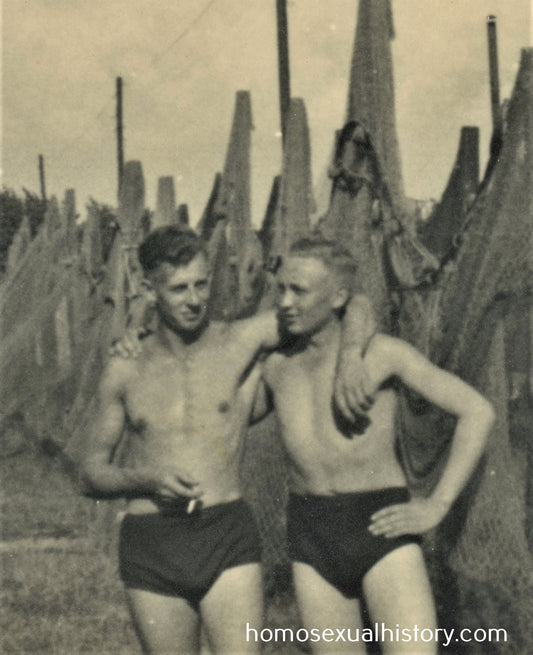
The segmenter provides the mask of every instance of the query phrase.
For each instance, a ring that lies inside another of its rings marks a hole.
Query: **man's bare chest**
[[[243,365],[225,353],[214,350],[202,353],[188,358],[162,359],[141,367],[137,376],[127,385],[124,395],[125,408],[132,428],[139,430],[144,428],[159,431],[190,429],[198,428],[200,423],[208,423],[218,419],[229,413],[236,402]]]

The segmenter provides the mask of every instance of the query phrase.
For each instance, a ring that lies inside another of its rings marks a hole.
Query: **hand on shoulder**
[[[138,357],[142,351],[143,347],[142,340],[150,333],[144,328],[129,327],[120,339],[113,342],[108,353],[113,357],[120,357],[125,359]]]
[[[103,372],[100,384],[101,391],[104,393],[112,389],[117,390],[123,387],[136,372],[138,365],[138,357],[134,358],[126,358],[116,355],[109,357]]]

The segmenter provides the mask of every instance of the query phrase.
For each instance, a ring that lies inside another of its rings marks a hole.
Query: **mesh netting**
[[[456,626],[503,627],[508,630],[509,641],[490,645],[494,652],[528,653],[533,651],[533,634],[529,626],[533,613],[533,562],[526,535],[526,481],[531,473],[510,443],[507,410],[508,385],[504,353],[503,318],[509,307],[505,299],[530,293],[532,276],[531,255],[531,171],[533,166],[530,129],[533,104],[533,54],[532,50],[523,52],[522,64],[509,110],[508,129],[497,165],[467,218],[467,224],[457,256],[444,270],[437,288],[424,297],[406,293],[402,312],[401,333],[441,366],[457,374],[477,388],[493,402],[498,415],[483,460],[468,488],[453,508],[450,516],[427,541],[427,549],[443,622]],[[402,405],[400,435],[404,463],[413,486],[423,492],[430,489],[445,459],[454,424],[449,418],[405,394]]]
[[[371,217],[373,201],[373,194],[365,184],[353,198],[350,193],[335,189],[333,194],[328,212],[319,225],[320,232],[327,238],[334,239],[350,248],[357,259],[358,266],[357,283],[360,290],[365,292],[371,298],[377,322],[381,330],[390,331],[390,302],[383,256],[383,232],[381,224],[373,223]]]
[[[286,531],[285,512],[288,490],[288,472],[284,449],[280,439],[280,432],[275,415],[272,415],[249,430],[241,471],[241,478],[244,496],[249,503],[256,519],[262,540],[264,562],[268,570],[289,563],[286,547]]]

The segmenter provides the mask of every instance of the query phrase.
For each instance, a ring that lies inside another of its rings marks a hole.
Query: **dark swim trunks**
[[[408,490],[402,486],[380,490],[324,496],[291,494],[289,498],[287,527],[289,555],[292,561],[305,563],[311,566],[324,578],[348,598],[359,598],[362,593],[362,582],[365,575],[377,562],[390,552],[406,544],[421,543],[420,536],[408,535],[391,539],[372,535],[368,530],[371,515],[386,506],[409,501],[410,496]]]
[[[251,511],[242,499],[207,507],[189,515],[184,511],[173,512],[164,507],[159,513],[125,514],[120,530],[119,551],[119,564],[120,576],[126,587],[144,590],[163,595],[182,597],[195,609],[217,579],[226,569],[250,563],[259,562],[261,558],[260,540]]]

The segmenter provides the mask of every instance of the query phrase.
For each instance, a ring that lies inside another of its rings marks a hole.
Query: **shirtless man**
[[[372,621],[394,630],[407,628],[411,643],[387,641],[381,645],[384,653],[436,653],[436,643],[414,642],[414,627],[436,629],[434,603],[418,535],[434,527],[443,519],[474,469],[482,453],[494,417],[491,405],[472,388],[451,374],[435,366],[406,342],[384,335],[374,335],[363,357],[377,398],[366,419],[355,426],[339,416],[331,402],[331,392],[339,345],[339,315],[350,296],[356,268],[350,255],[334,243],[311,238],[295,244],[278,274],[280,324],[292,338],[292,344],[268,357],[264,371],[266,393],[257,395],[256,417],[275,406],[290,466],[290,496],[288,508],[288,546],[294,569],[296,593],[305,629],[321,631],[350,628],[353,640],[356,627],[363,628],[359,601],[364,596]],[[432,494],[426,498],[410,498],[405,476],[395,454],[395,419],[398,379],[458,419],[447,464]],[[311,642],[313,653],[340,652],[365,653],[365,644],[330,641]]]
[[[101,382],[97,415],[81,469],[85,493],[102,498],[129,497],[127,512],[120,527],[119,564],[134,622],[145,653],[198,653],[200,616],[214,652],[233,654],[258,652],[258,644],[245,642],[245,622],[262,625],[262,600],[259,540],[251,513],[241,498],[238,481],[240,457],[259,373],[255,363],[261,351],[278,345],[278,325],[274,312],[229,324],[208,321],[209,274],[204,245],[194,233],[170,227],[153,231],[139,247],[139,259],[156,306],[159,327],[147,338],[136,357],[112,358]],[[360,308],[353,311],[347,341],[367,342],[368,317],[362,317]],[[112,459],[125,427],[128,434],[127,462],[121,466]],[[362,386],[356,386],[355,395],[364,402],[364,375]],[[343,404],[354,399],[347,392]]]

